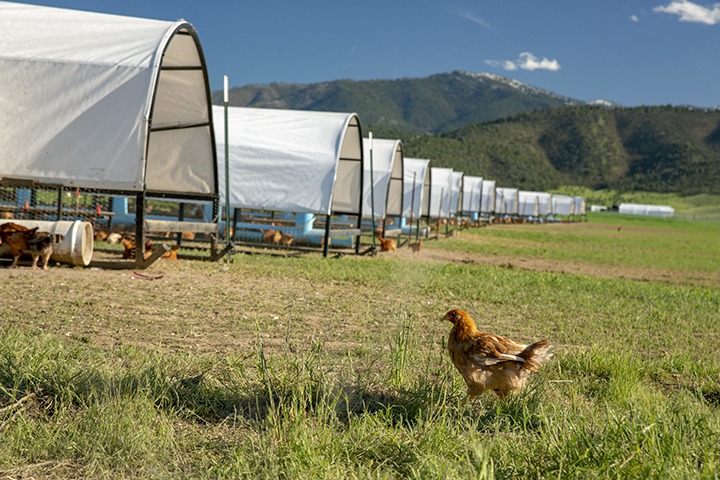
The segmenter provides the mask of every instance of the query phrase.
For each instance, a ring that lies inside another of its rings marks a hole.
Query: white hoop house
[[[365,163],[364,172],[363,217],[370,218],[374,207],[374,218],[383,219],[387,216],[399,216],[402,212],[403,186],[403,145],[400,140],[372,139],[372,153],[370,149],[370,142],[368,138],[363,138],[363,144]],[[371,198],[371,178],[370,174],[371,152],[372,154],[372,172],[373,195]],[[370,202],[372,197],[375,202]]]
[[[482,180],[482,192],[480,212],[483,214],[491,214],[495,212],[496,186],[496,180]]]
[[[345,214],[360,215],[363,174],[363,150],[359,118],[355,114],[326,112],[228,107],[229,140],[230,206],[234,208],[319,214]],[[224,176],[224,108],[215,106],[213,110],[217,133],[219,176],[221,185],[225,185]],[[224,204],[224,189],[220,189],[221,204]]]
[[[206,68],[195,28],[185,21],[168,22],[4,2],[0,2],[0,175],[2,179],[26,180],[38,184],[132,192],[142,191],[175,194],[215,195],[217,191],[215,152]]]
[[[402,214],[403,217],[417,219],[426,214],[427,208],[429,204],[430,178],[430,160],[425,159],[405,158],[403,172],[403,182],[404,186]]]
[[[461,213],[465,215],[472,215],[480,212],[481,208],[482,187],[483,179],[482,177],[470,176],[464,176],[463,185],[462,204]]]

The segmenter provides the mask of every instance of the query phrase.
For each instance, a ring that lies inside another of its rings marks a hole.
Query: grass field
[[[459,237],[426,243],[422,254],[414,256],[406,249],[373,257],[235,255],[233,263],[160,262],[145,273],[163,277],[149,282],[127,272],[56,267],[47,272],[0,270],[0,478],[703,478],[719,478],[720,459],[720,223],[594,215],[588,223],[496,226],[464,231]],[[468,310],[482,329],[526,341],[549,338],[556,355],[523,393],[503,402],[487,394],[467,404],[464,385],[444,349],[450,325],[440,319],[450,307]]]

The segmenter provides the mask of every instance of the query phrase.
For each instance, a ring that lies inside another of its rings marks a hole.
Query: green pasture
[[[161,263],[147,272],[164,275],[157,281],[133,280],[128,273],[57,267],[46,272],[0,270],[0,478],[423,478],[611,478],[714,479],[720,471],[720,313],[720,225],[707,222],[635,218],[609,215],[590,215],[588,223],[496,226],[464,230],[459,237],[428,242],[421,255],[383,254],[373,257],[235,255],[232,264],[184,261]],[[440,319],[451,307],[468,310],[482,329],[524,341],[548,337],[556,355],[520,395],[502,402],[487,394],[472,403],[465,402],[464,385],[444,350],[449,326]],[[557,268],[523,268],[530,261]],[[562,265],[582,266],[571,274]],[[494,264],[483,261],[494,256],[502,258]],[[632,269],[632,279],[619,267]]]
[[[699,271],[720,272],[720,222],[694,222],[686,220],[653,218],[605,212],[588,215],[588,223],[574,224],[553,223],[539,227],[533,224],[498,226],[492,228],[471,230],[455,241],[448,244],[445,248],[481,255],[503,255],[578,262],[596,265],[641,267],[650,269],[683,272]]]

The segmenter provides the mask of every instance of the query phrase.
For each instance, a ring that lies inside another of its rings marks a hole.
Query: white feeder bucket
[[[11,222],[29,228],[33,228],[38,227],[39,231],[61,236],[61,242],[53,244],[53,252],[51,260],[76,266],[88,266],[92,260],[94,244],[94,238],[92,224],[78,220],[72,221],[40,221],[8,219],[5,223]]]

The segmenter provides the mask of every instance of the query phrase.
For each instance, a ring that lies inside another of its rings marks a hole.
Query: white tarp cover
[[[585,215],[586,213],[586,203],[584,197],[579,196],[575,196],[574,199],[574,214],[577,215]],[[674,209],[673,212],[674,214]]]
[[[552,210],[552,195],[546,192],[525,191],[521,190],[518,193],[518,214],[521,216],[534,216],[532,217],[544,216],[550,214]]]
[[[34,181],[38,183],[113,190],[206,194],[216,194],[215,160],[206,70],[194,27],[184,21],[168,22],[4,2],[0,3],[0,177]]]
[[[674,216],[674,208],[667,206],[661,205],[641,204],[621,203],[618,208],[619,213],[623,214],[646,215],[650,216],[669,217]]]
[[[518,215],[518,189],[514,188],[498,187],[495,190],[496,194],[495,213],[509,215]]]
[[[574,198],[566,195],[553,194],[552,199],[552,210],[553,214],[558,215],[574,215],[574,204],[575,206]]]
[[[463,184],[462,205],[461,212],[467,215],[480,212],[482,191],[483,177],[469,176],[465,175],[463,179]]]
[[[449,218],[451,211],[450,206],[452,194],[453,182],[453,171],[451,168],[431,167],[431,186],[430,195],[429,216],[433,218]]]
[[[230,190],[230,207],[274,211],[322,214],[360,214],[361,204],[363,161],[362,139],[359,120],[356,114],[327,112],[228,107]],[[215,124],[221,205],[225,205],[225,138],[224,107],[213,106]]]
[[[406,218],[419,219],[424,213],[423,206],[427,204],[426,197],[429,197],[430,181],[430,173],[429,160],[425,159],[405,158],[403,164],[403,181],[404,189],[402,206],[402,216]]]
[[[482,180],[482,187],[481,213],[494,213],[496,193],[496,180]]]
[[[450,216],[454,216],[461,211],[463,180],[464,175],[463,172],[453,172],[451,183],[451,193],[449,210]]]
[[[369,138],[363,138],[364,161],[363,198],[363,217],[369,218],[372,216],[371,212],[374,208],[375,218],[384,218],[389,215],[400,215],[402,206],[403,182],[403,155],[402,144],[401,140],[373,139],[372,144],[372,156]],[[371,198],[371,184],[373,185],[373,194]],[[371,164],[373,172],[371,183]],[[374,204],[370,201],[374,197]]]

